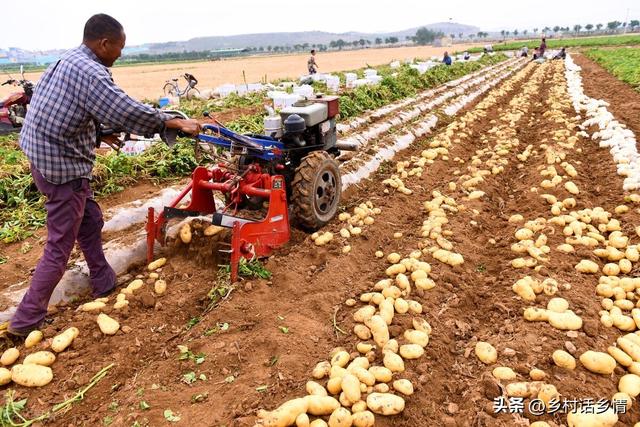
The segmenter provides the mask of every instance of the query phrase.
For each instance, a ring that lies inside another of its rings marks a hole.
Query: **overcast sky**
[[[570,0],[548,1],[516,0],[446,0],[437,2],[426,0],[395,0],[390,2],[358,0],[323,0],[317,1],[285,0],[191,0],[187,1],[165,0],[2,0],[2,17],[1,22],[0,48],[14,46],[32,50],[73,47],[81,42],[82,32],[85,21],[94,13],[107,13],[119,20],[125,28],[128,46],[152,42],[186,40],[194,37],[269,32],[312,31],[345,32],[349,31],[370,32],[401,30],[435,22],[448,21],[477,26],[486,31],[540,28],[557,25],[567,26],[603,23],[614,20],[624,21],[629,13],[629,19],[640,19],[640,0]]]

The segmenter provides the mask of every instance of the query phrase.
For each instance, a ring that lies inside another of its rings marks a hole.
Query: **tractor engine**
[[[272,116],[265,118],[265,134],[275,137],[285,144],[286,148],[310,148],[317,150],[332,151],[336,144],[337,139],[336,130],[336,117],[338,113],[338,97],[328,96],[298,102],[292,106],[282,109],[279,116]]]

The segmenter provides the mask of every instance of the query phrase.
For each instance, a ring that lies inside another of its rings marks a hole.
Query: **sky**
[[[205,1],[143,0],[7,0],[2,2],[2,16],[11,19],[1,19],[0,48],[15,47],[31,50],[61,49],[73,47],[80,44],[84,23],[94,13],[107,13],[119,20],[125,28],[128,46],[152,42],[180,41],[196,37],[272,32],[306,31],[349,32],[388,32],[416,27],[431,23],[448,21],[476,26],[485,31],[515,30],[560,26],[595,24],[616,20],[640,19],[640,0],[560,0],[555,2],[524,0],[451,0],[442,1],[422,0],[395,0],[391,2],[356,0],[322,0],[318,1],[264,0]]]

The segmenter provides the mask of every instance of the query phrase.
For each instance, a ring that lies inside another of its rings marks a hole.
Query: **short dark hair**
[[[310,51],[312,54],[316,52],[315,49],[313,49]]]
[[[96,14],[89,18],[86,23],[84,29],[83,40],[88,41],[92,41],[105,38],[112,39],[118,39],[122,34],[124,30],[122,25],[114,18],[105,14]]]

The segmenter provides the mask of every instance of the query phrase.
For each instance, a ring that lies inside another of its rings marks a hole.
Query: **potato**
[[[524,311],[524,316],[525,320],[530,321],[549,321],[549,310],[533,307],[527,307]]]
[[[258,416],[263,422],[263,426],[284,427],[289,426],[296,422],[297,418],[302,414],[306,413],[308,406],[308,401],[304,398],[295,398],[284,403],[274,410],[269,412],[267,411],[258,411]]]
[[[627,411],[632,408],[633,403],[633,399],[627,394],[622,392],[619,392],[614,394],[611,400],[615,408],[615,401],[619,401],[624,402],[627,409]]]
[[[546,376],[545,372],[539,369],[533,368],[535,369],[530,370],[529,375],[531,379],[535,381],[539,381],[543,380]]]
[[[373,427],[375,424],[375,417],[373,413],[367,410],[359,412],[352,414],[353,424],[354,427]]]
[[[342,390],[342,377],[338,376],[332,378],[327,382],[327,386],[326,388],[329,393],[333,395],[335,395],[339,394]]]
[[[136,279],[129,283],[129,284],[126,289],[127,289],[133,292],[143,287],[144,283],[141,279]]]
[[[407,301],[401,298],[397,298],[394,302],[394,307],[396,312],[400,314],[404,314],[408,312],[409,310],[409,305]]]
[[[367,370],[374,376],[376,381],[381,383],[385,383],[391,381],[393,373],[389,368],[380,366],[372,366]]]
[[[621,365],[626,367],[630,367],[633,363],[633,359],[626,353],[619,348],[612,346],[607,347],[607,352]]]
[[[125,300],[121,300],[116,302],[113,307],[117,310],[121,309],[129,305],[129,301]]]
[[[334,410],[340,407],[340,402],[334,398],[330,396],[326,396],[308,395],[303,399],[306,399],[308,404],[308,409],[305,411],[309,414],[318,416],[323,415],[327,415],[331,414]]]
[[[385,272],[387,276],[394,277],[398,274],[401,274],[406,272],[406,267],[402,264],[394,264],[387,268]]]
[[[584,260],[583,258],[575,267],[575,268],[578,272],[585,273],[597,273],[599,270],[599,266],[595,262],[588,260]]]
[[[166,264],[166,258],[160,258],[152,262],[148,265],[148,269],[149,271],[153,271],[159,268],[160,268]]]
[[[367,386],[371,386],[375,385],[376,380],[375,376],[364,367],[357,366],[350,369],[350,370],[358,379],[361,383]]]
[[[372,393],[368,395],[366,400],[368,408],[374,413],[384,415],[396,415],[403,411],[405,406],[405,402],[403,398],[399,396],[387,393]]]
[[[24,365],[33,364],[44,366],[50,366],[56,361],[56,356],[52,352],[46,351],[39,351],[26,356],[23,362]]]
[[[414,393],[414,389],[412,384],[409,380],[405,379],[400,379],[393,382],[393,389],[403,394],[408,396],[413,394]]]
[[[371,331],[374,340],[376,344],[379,348],[383,348],[389,339],[389,333],[387,324],[383,318],[379,315],[374,315],[364,323]]]
[[[414,317],[412,320],[412,324],[414,329],[420,331],[425,332],[427,335],[431,333],[432,329],[430,325],[426,320],[422,318]]]
[[[408,307],[408,311],[412,314],[421,314],[423,310],[422,306],[419,302],[412,300],[407,300]]]
[[[162,295],[166,292],[167,286],[166,281],[159,279],[161,280],[156,280],[154,284],[154,290],[157,295]]]
[[[421,346],[426,347],[429,341],[429,337],[427,333],[422,331],[416,330],[409,330],[411,329],[405,331],[404,338],[412,344],[416,344]]]
[[[181,226],[179,233],[179,236],[181,240],[184,244],[188,244],[191,242],[192,238],[192,234],[191,227],[189,223],[186,223]]]
[[[619,381],[618,386],[619,391],[625,393],[634,398],[640,394],[640,376],[633,374],[626,374],[621,377]]]
[[[120,328],[120,324],[114,319],[103,313],[101,313],[97,316],[96,320],[100,329],[104,334],[109,335],[114,335]]]
[[[319,418],[310,423],[309,427],[328,427],[328,425],[323,419]]]
[[[208,237],[214,236],[224,230],[224,227],[219,226],[215,225],[211,224],[213,225],[210,225],[204,229],[203,234]]]
[[[497,360],[497,352],[495,348],[490,344],[486,342],[480,341],[475,345],[475,353],[479,360],[486,364],[494,364]]]
[[[308,394],[313,395],[327,396],[327,392],[325,388],[321,385],[318,383],[314,381],[308,381],[306,384],[306,390]]]
[[[360,412],[366,411],[367,410],[367,406],[365,401],[361,400],[352,405],[351,410],[351,411],[355,416],[355,413]]]
[[[341,386],[347,400],[352,404],[360,400],[361,398],[360,381],[355,375],[351,374],[346,374],[342,379]]]
[[[364,325],[360,324],[356,324],[353,329],[355,334],[359,339],[363,340],[367,340],[371,338],[371,331]],[[370,350],[368,350],[363,353],[365,353]]]
[[[330,363],[326,361],[322,361],[317,364],[316,365],[312,371],[312,374],[313,378],[317,379],[321,379],[329,375],[329,374],[331,367]]]
[[[571,311],[567,311],[562,313],[558,313],[553,311],[548,311],[549,319],[548,321],[550,325],[558,329],[565,330],[577,330],[581,329],[582,325],[582,319]]]
[[[358,352],[362,354],[365,354],[371,351],[374,347],[372,344],[361,342],[359,342],[356,346]]]
[[[613,357],[608,354],[589,350],[582,354],[579,359],[583,366],[589,370],[593,372],[606,375],[610,375],[614,370],[616,366],[616,361]]]
[[[20,354],[19,350],[17,348],[13,347],[4,351],[1,357],[0,358],[0,363],[4,366],[8,366],[13,364],[19,358]]]
[[[592,408],[579,407],[574,411],[568,413],[567,418],[568,427],[613,427],[618,421],[618,416],[610,406],[606,411],[598,414],[593,412]]]
[[[506,385],[506,392],[508,397],[520,397],[527,398],[537,396],[541,388],[544,383],[536,381],[532,382],[521,382],[511,383]]]
[[[70,327],[62,333],[54,337],[51,344],[51,348],[56,352],[60,352],[66,349],[79,334],[79,330],[75,327]]]
[[[553,352],[552,358],[555,364],[560,367],[571,370],[575,369],[576,365],[575,358],[570,354],[563,350],[557,350]]]
[[[353,317],[354,321],[362,323],[369,319],[375,314],[376,310],[377,309],[373,306],[369,305],[362,307],[356,311],[353,315]]]
[[[40,343],[43,338],[43,334],[40,330],[35,330],[30,332],[25,340],[25,348],[30,348]]]
[[[5,385],[11,382],[12,378],[12,374],[10,370],[6,368],[2,367],[0,367],[0,386]]]
[[[516,374],[511,368],[507,367],[497,367],[493,369],[492,374],[496,379],[501,380],[515,380],[516,378]]]
[[[553,298],[548,302],[547,306],[547,310],[559,313],[562,313],[569,309],[569,303],[563,298]]]
[[[525,279],[520,279],[512,286],[512,290],[525,301],[536,301],[536,295],[528,281],[523,280]]]
[[[551,400],[560,401],[560,396],[555,386],[548,384],[543,384],[540,389],[538,393],[537,397],[545,403],[545,406],[547,406]]]
[[[332,378],[337,377],[341,377],[341,378],[348,374],[348,371],[344,368],[337,366],[332,366],[330,372],[329,377]]]
[[[640,362],[640,345],[636,344],[632,339],[626,337],[619,337],[616,342],[621,349],[626,353],[636,362]]]
[[[86,312],[99,310],[104,308],[107,305],[103,302],[99,301],[93,301],[81,305],[79,308],[80,311],[84,311]]]
[[[390,351],[384,352],[383,363],[386,368],[393,372],[402,372],[405,370],[403,358],[397,354]]]
[[[376,251],[374,255],[375,255],[376,258],[380,258],[384,257],[384,253],[381,251]]]
[[[417,344],[406,344],[399,347],[399,353],[403,358],[408,360],[420,358],[424,353],[424,348]]]
[[[16,364],[11,368],[12,381],[20,385],[28,387],[40,387],[46,385],[52,381],[54,375],[50,367],[33,364]]]
[[[329,419],[328,424],[329,427],[351,427],[353,422],[352,416],[350,411],[345,408],[341,407],[333,411]]]
[[[401,259],[402,258],[400,254],[393,252],[394,253],[390,253],[387,257],[387,261],[391,264],[398,264]]]

